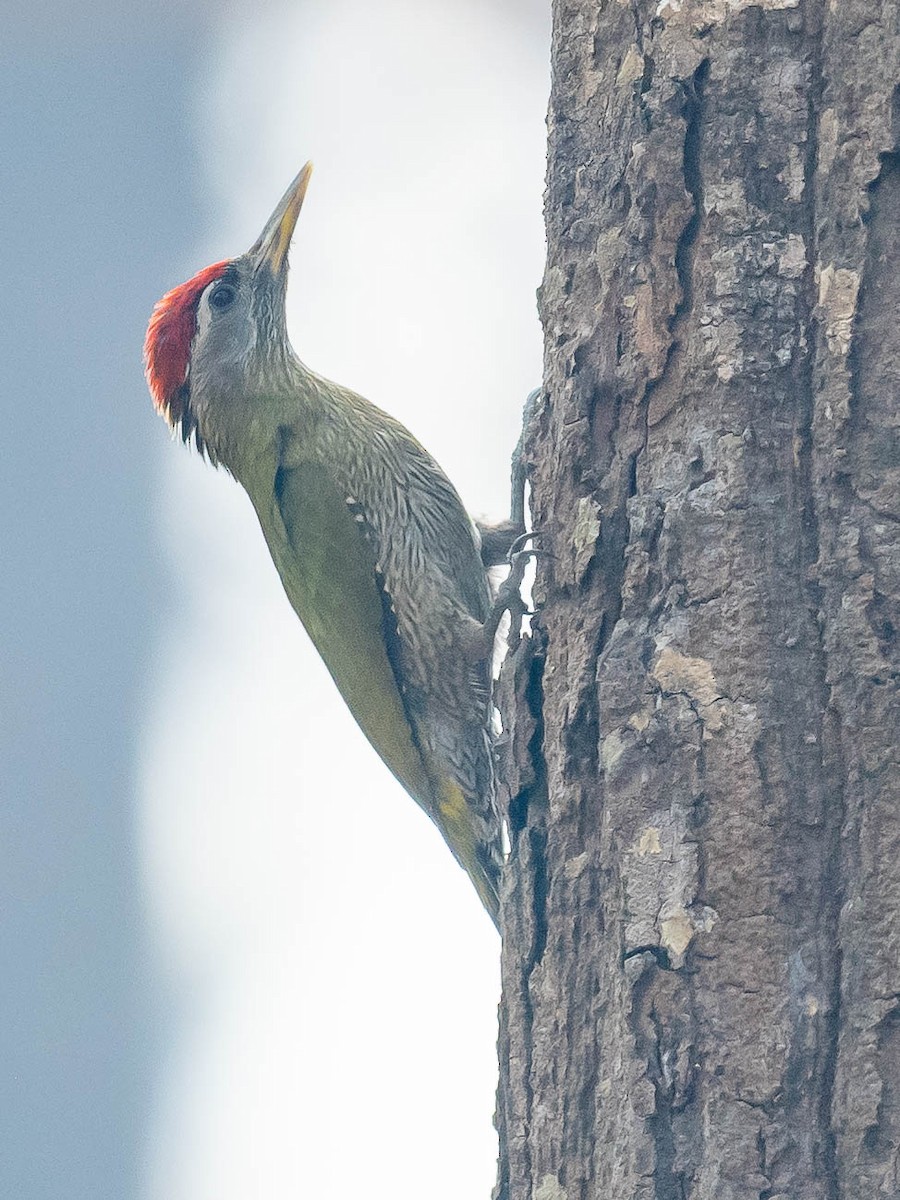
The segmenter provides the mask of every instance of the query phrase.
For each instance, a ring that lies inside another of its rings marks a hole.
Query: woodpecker
[[[144,348],[146,376],[156,408],[185,443],[193,442],[214,466],[223,465],[247,491],[288,597],[360,727],[393,774],[438,827],[498,928],[502,840],[489,741],[491,661],[498,614],[492,603],[484,564],[499,560],[520,528],[512,521],[496,527],[481,556],[480,534],[446,475],[405,426],[357,394],[314,373],[299,360],[288,339],[285,316],[288,250],[313,170],[308,162],[291,184],[249,252],[211,265],[163,296],[152,311]]]

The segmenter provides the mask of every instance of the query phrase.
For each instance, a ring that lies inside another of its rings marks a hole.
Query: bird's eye
[[[222,310],[231,306],[235,299],[236,293],[234,288],[227,284],[222,284],[211,292],[209,298],[209,303],[214,309]]]

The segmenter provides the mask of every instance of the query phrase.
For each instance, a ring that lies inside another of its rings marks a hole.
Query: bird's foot
[[[522,535],[524,530],[524,523],[510,518],[495,524],[475,520],[481,539],[481,556],[483,564],[486,569],[508,563],[510,554],[514,545]]]
[[[539,531],[521,533],[511,544],[507,554],[510,571],[498,589],[491,611],[483,627],[483,634],[486,645],[492,652],[497,632],[504,615],[508,613],[510,617],[510,627],[508,637],[509,649],[513,648],[519,641],[522,619],[533,614],[522,598],[521,591],[526,569],[531,559],[547,553],[534,546],[526,548],[527,542],[539,537]]]

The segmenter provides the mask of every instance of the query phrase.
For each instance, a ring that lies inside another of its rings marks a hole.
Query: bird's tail
[[[500,927],[500,877],[503,863],[502,842],[499,820],[486,820],[468,800],[459,784],[449,780],[442,780],[439,789],[440,794],[436,822],[455,857],[468,874],[485,908],[499,931]]]

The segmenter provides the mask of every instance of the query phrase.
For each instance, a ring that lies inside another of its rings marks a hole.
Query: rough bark
[[[502,1158],[496,1195],[504,1200],[842,1200],[900,1195],[900,798],[896,768],[900,570],[900,154],[900,3],[878,0],[555,0],[547,207],[548,263],[540,301],[546,341],[545,390],[527,434],[535,525],[542,533],[535,632],[507,662],[501,684],[513,857],[506,884],[498,1114]]]

